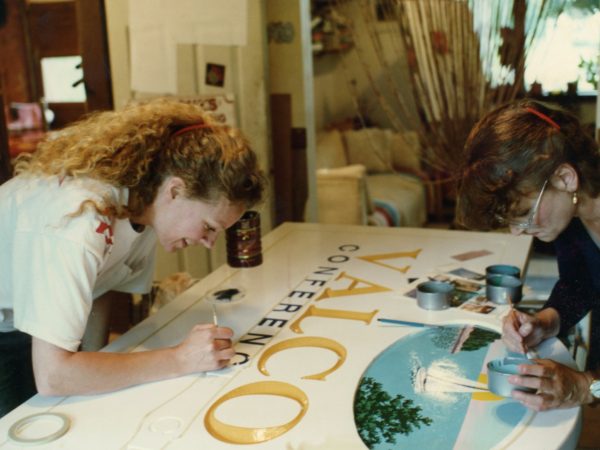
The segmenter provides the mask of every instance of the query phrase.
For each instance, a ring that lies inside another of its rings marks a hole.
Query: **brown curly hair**
[[[500,228],[504,225],[499,218],[509,219],[520,199],[540,190],[543,184],[561,164],[568,163],[577,171],[580,182],[580,190],[591,197],[597,197],[600,192],[600,156],[597,143],[584,130],[574,115],[562,109],[529,99],[525,99],[503,105],[492,111],[480,120],[471,131],[465,144],[466,166],[459,181],[456,221],[467,228],[486,230]],[[548,117],[548,121],[531,112],[528,107]]]
[[[215,202],[221,195],[232,203],[249,208],[261,201],[265,186],[265,178],[257,163],[257,156],[239,130],[214,122],[206,112],[194,105],[171,99],[161,98],[141,104],[134,104],[121,111],[109,111],[97,112],[58,132],[41,143],[36,152],[18,158],[15,168],[16,174],[44,174],[65,177],[90,177],[118,187],[129,187],[131,201],[128,209],[124,209],[105,199],[105,205],[95,206],[101,213],[123,217],[138,216],[152,203],[163,180],[169,176],[180,177],[185,183],[187,197]],[[194,124],[206,125],[178,134],[177,131]]]

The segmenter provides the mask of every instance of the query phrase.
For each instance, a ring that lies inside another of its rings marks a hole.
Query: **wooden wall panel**
[[[0,28],[0,72],[0,87],[4,95],[5,105],[14,102],[30,102],[34,100],[35,83],[32,77],[32,71],[29,65],[27,41],[25,33],[26,27],[24,0],[5,0],[6,21]]]
[[[78,40],[78,31],[76,15],[75,2],[71,1],[61,2],[45,3],[30,3],[27,8],[27,13],[31,43],[36,58],[71,55],[80,55],[80,50]]]
[[[12,167],[10,161],[8,142],[8,132],[7,132],[4,103],[4,97],[0,91],[0,184],[1,184],[8,180],[12,175]]]

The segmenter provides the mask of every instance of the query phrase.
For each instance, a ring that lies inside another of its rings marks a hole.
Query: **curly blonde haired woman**
[[[102,393],[141,383],[224,367],[234,354],[231,344],[232,330],[210,324],[196,325],[181,343],[169,348],[125,354],[79,350],[94,305],[114,291],[140,293],[149,291],[153,273],[155,245],[157,241],[168,251],[201,244],[210,249],[219,232],[234,224],[245,211],[261,200],[265,178],[258,166],[256,156],[238,130],[214,123],[199,107],[175,101],[162,99],[130,107],[120,112],[113,111],[96,113],[65,129],[41,144],[37,152],[18,161],[14,178],[0,187],[0,386],[0,417],[38,391],[43,395],[57,396]]]

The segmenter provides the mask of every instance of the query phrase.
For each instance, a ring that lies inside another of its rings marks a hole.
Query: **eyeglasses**
[[[527,219],[527,221],[523,222],[517,220],[511,219],[506,219],[498,217],[499,222],[506,225],[517,229],[523,231],[530,231],[538,228],[534,221],[540,205],[542,197],[548,182],[548,178],[544,182],[542,187],[532,209],[531,210]]]

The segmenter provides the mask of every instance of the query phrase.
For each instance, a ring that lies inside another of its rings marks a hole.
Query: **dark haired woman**
[[[564,334],[588,313],[592,312],[592,330],[586,371],[576,371],[550,360],[537,360],[535,365],[520,365],[520,375],[511,377],[512,384],[535,388],[535,394],[513,391],[514,398],[531,408],[538,410],[567,407],[600,401],[600,290],[600,154],[596,142],[586,134],[576,117],[566,111],[526,99],[502,106],[486,115],[472,130],[466,144],[467,163],[460,182],[456,219],[468,228],[487,230],[508,227],[515,234],[526,233],[546,242],[554,241],[559,268],[559,279],[543,309],[532,316],[519,312],[506,318],[503,324],[503,339],[510,350],[523,352],[548,338]]]

